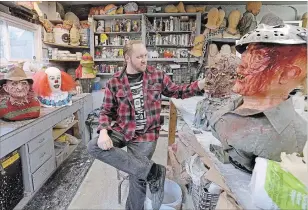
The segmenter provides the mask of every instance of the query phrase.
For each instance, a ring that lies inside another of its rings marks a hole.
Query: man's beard
[[[134,62],[131,62],[131,64],[132,68],[138,72],[143,72],[146,70],[142,68],[137,66],[137,65],[134,64]]]

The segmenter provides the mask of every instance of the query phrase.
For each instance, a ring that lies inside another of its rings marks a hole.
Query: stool
[[[118,187],[118,203],[121,204],[121,190],[122,184],[125,180],[129,180],[129,175],[125,174],[119,170],[117,168],[117,179],[119,180]]]

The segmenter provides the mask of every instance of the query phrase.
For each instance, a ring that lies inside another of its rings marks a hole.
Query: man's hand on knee
[[[113,143],[107,132],[100,132],[99,137],[97,143],[98,147],[102,149],[103,150],[111,150],[109,149],[113,148]]]

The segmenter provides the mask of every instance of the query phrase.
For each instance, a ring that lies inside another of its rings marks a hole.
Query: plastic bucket
[[[164,197],[163,202],[161,206],[160,210],[180,210],[182,206],[182,191],[179,185],[175,182],[171,180],[167,179],[165,180],[164,191]],[[145,206],[145,210],[152,210],[152,195],[147,187]]]

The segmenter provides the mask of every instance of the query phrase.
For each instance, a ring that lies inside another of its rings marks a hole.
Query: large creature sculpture
[[[241,54],[241,63],[237,69],[238,76],[234,86],[233,91],[241,96],[215,114],[211,120],[211,128],[213,135],[221,141],[223,148],[229,155],[229,159],[232,164],[250,173],[254,167],[256,157],[261,157],[276,161],[280,161],[281,152],[285,152],[289,154],[296,152],[301,153],[307,139],[307,124],[303,118],[297,114],[293,106],[292,99],[288,94],[293,90],[307,78],[307,34],[306,29],[290,25],[280,25],[272,26],[260,24],[256,29],[242,37],[236,47],[237,51]]]

